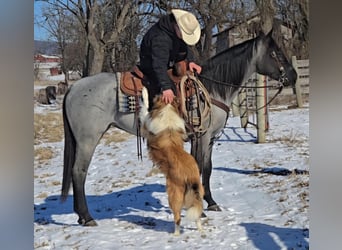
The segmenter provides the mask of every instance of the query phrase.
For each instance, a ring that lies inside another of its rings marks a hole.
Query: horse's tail
[[[75,160],[75,152],[76,142],[72,131],[70,125],[67,115],[66,110],[65,102],[69,92],[68,90],[64,97],[63,104],[63,113],[64,135],[64,145],[63,178],[62,183],[61,200],[62,202],[66,200],[67,198],[70,187],[72,180],[72,170]]]

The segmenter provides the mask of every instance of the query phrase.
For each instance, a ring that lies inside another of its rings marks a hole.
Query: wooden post
[[[234,117],[238,116],[240,115],[239,110],[239,99],[237,95],[233,100],[232,103],[231,108],[232,106],[232,113]]]
[[[248,123],[247,103],[246,92],[246,91],[244,90],[240,92],[238,96],[239,104],[240,118],[241,122],[241,126],[242,128],[246,128]]]
[[[266,109],[265,92],[265,88],[260,88],[265,86],[265,76],[261,75],[258,74],[257,81],[256,97],[257,105],[256,103],[257,115],[257,139],[258,143],[264,143],[266,140],[265,132],[266,128],[266,121],[265,117],[266,113]]]
[[[298,78],[295,85],[294,91],[296,95],[297,105],[300,108],[304,107],[303,106],[302,96],[300,82]],[[292,64],[296,71],[298,75],[299,78],[298,70],[298,66],[296,56],[292,56]]]

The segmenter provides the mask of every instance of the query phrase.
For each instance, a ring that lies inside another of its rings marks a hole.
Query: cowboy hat
[[[201,32],[200,26],[199,23],[196,18],[192,13],[179,9],[172,9],[171,11],[174,16],[178,26],[179,26],[182,36],[182,38],[186,44],[191,45],[193,45],[197,43],[200,38]]]

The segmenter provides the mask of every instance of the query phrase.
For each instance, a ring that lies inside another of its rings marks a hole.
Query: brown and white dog
[[[143,90],[144,102],[140,114],[140,118],[142,122],[141,131],[142,136],[146,138],[149,155],[154,164],[160,168],[161,172],[165,174],[166,178],[166,183],[169,205],[173,212],[174,216],[175,227],[174,234],[179,236],[180,232],[181,212],[183,206],[186,210],[186,218],[196,222],[198,230],[202,232],[201,220],[201,216],[203,209],[203,198],[204,192],[203,187],[200,181],[200,175],[198,166],[193,156],[188,153],[184,150],[184,139],[186,139],[185,123],[178,113],[177,104],[177,100],[170,104],[166,104],[161,100],[161,96],[155,96],[153,108],[148,114],[147,109],[148,105],[146,95],[146,90]]]

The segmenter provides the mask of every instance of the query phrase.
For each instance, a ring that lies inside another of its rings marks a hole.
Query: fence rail
[[[292,63],[297,71],[298,77],[297,82],[296,84],[300,87],[300,91],[302,95],[309,95],[309,78],[310,74],[309,65],[309,61],[308,59],[302,60],[298,60],[294,57],[293,56]],[[293,89],[289,88],[285,88],[282,92],[281,96],[288,95],[296,94],[296,93]],[[272,84],[276,83],[276,81],[272,79],[268,79],[268,83]],[[269,96],[273,94],[274,94],[275,90],[270,90],[268,94]]]

